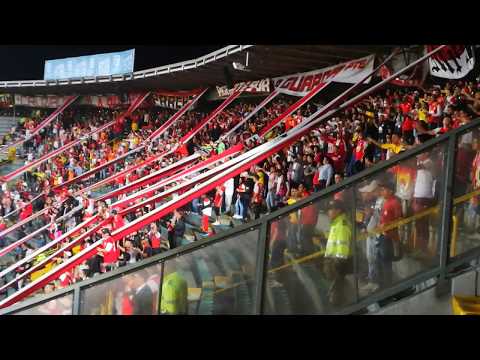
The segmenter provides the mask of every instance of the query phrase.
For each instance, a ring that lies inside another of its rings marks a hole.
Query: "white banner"
[[[430,73],[433,76],[449,79],[460,79],[464,77],[474,68],[475,62],[473,48],[469,46],[457,45],[449,46],[435,54],[429,59]],[[427,52],[429,48],[427,45]]]
[[[225,98],[231,95],[234,91],[239,90],[248,93],[270,93],[270,80],[267,78],[261,80],[245,82],[235,84],[232,89],[228,89],[227,86],[218,86],[216,87],[218,98]]]
[[[308,72],[279,77],[273,79],[273,86],[277,91],[291,95],[298,96],[304,96],[317,85],[322,82],[333,81],[343,83],[356,83],[373,70],[375,56],[371,55],[363,58],[354,60],[325,68]],[[365,83],[369,83],[370,77]]]

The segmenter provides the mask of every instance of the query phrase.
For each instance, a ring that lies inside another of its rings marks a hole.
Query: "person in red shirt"
[[[4,231],[7,227],[7,226],[3,217],[0,217],[0,233]],[[3,236],[0,236],[0,248],[3,248],[5,246],[5,242]]]
[[[435,128],[439,125],[439,123],[441,116],[441,107],[435,99],[434,101],[431,97],[428,103],[428,115],[427,119],[429,124],[430,130],[434,129]]]
[[[413,145],[414,141],[414,131],[413,133],[415,123],[412,119],[412,117],[411,113],[406,113],[405,112],[404,117],[402,124],[402,135],[406,143],[410,145]]]
[[[217,187],[214,199],[214,204],[213,209],[217,218],[214,224],[214,225],[218,225],[220,224],[219,219],[224,199],[225,190],[225,186],[222,185]]]
[[[150,226],[150,230],[148,234],[150,241],[153,255],[159,254],[161,251],[161,236],[156,224],[152,223]]]
[[[117,184],[117,188],[119,188],[125,185],[126,177],[125,175],[121,175],[116,177],[115,182]]]
[[[263,199],[264,185],[259,181],[259,177],[256,173],[253,176],[254,181],[253,196],[251,201],[252,203],[252,210],[254,214],[254,219],[258,219],[260,215],[261,209],[263,203]]]
[[[112,212],[111,211],[113,217],[112,222],[112,229],[113,231],[118,229],[124,226],[125,225],[125,221],[123,217],[120,215],[116,209],[113,209]]]
[[[103,257],[103,261],[106,271],[112,270],[116,267],[116,263],[118,259],[119,253],[117,246],[116,241],[112,239],[109,229],[105,228],[102,231],[102,244],[98,251],[99,255]]]
[[[408,100],[406,96],[404,98],[404,102],[399,105],[399,107],[403,115],[407,115],[411,110],[411,104]]]
[[[363,134],[361,130],[357,130],[357,140],[356,140],[351,159],[349,166],[347,170],[347,175],[352,176],[357,173],[363,170],[365,166],[365,162],[364,159],[365,155],[365,151],[368,145],[368,141],[365,140]]]
[[[303,256],[306,256],[311,254],[315,251],[313,242],[313,238],[317,222],[318,214],[318,209],[315,203],[301,208],[300,213],[300,218],[299,223],[301,224],[300,229],[301,247],[300,251]],[[308,197],[310,194],[305,190],[302,184],[299,188],[298,194],[303,198]]]
[[[131,183],[139,179],[139,177],[136,170],[135,170],[128,176],[128,180],[130,184]]]
[[[33,208],[31,203],[24,204],[26,203],[19,201],[18,203],[18,207],[22,209],[19,215],[19,220],[21,221],[26,219],[31,216],[33,212]]]
[[[377,278],[373,281],[383,287],[389,286],[393,281],[393,269],[392,264],[395,257],[395,249],[400,249],[400,241],[398,229],[396,226],[395,228],[384,231],[381,234],[377,235],[377,248],[378,253],[376,257],[377,260],[375,265],[376,269],[375,273]],[[380,228],[393,224],[398,220],[402,218],[402,208],[400,200],[394,195],[394,184],[388,181],[384,181],[379,184],[380,190],[380,194],[384,199],[383,207],[381,211],[379,224]],[[397,251],[397,255],[400,256],[400,251]]]

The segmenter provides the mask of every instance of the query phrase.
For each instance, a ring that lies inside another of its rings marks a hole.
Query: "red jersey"
[[[214,206],[218,208],[220,208],[222,204],[223,200],[223,196],[225,189],[225,187],[223,186],[218,190],[217,191],[215,195],[214,202]]]
[[[409,131],[413,131],[414,127],[414,122],[410,117],[406,116],[403,121],[402,126],[402,131],[405,132]]]
[[[361,139],[363,140],[358,140],[354,150],[354,156],[356,161],[362,161],[364,157],[365,150],[368,144],[365,140]]]
[[[399,105],[400,109],[404,115],[408,114],[410,112],[411,108],[411,104],[409,102],[405,102]]]
[[[207,215],[203,214],[202,217],[202,229],[204,232],[208,232],[209,226],[209,217]]]
[[[125,225],[125,221],[121,215],[115,215],[113,218],[113,222],[112,226],[113,230],[119,229]]]
[[[396,220],[402,218],[402,208],[401,204],[399,200],[396,196],[391,196],[385,200],[382,211],[380,217],[380,224],[381,226],[390,224]],[[399,240],[398,230],[396,228],[385,232],[386,236],[392,240],[397,241]]]
[[[72,284],[72,274],[69,272],[71,271],[66,271],[59,276],[60,284],[62,287],[66,287]]]
[[[151,244],[152,249],[155,249],[160,248],[161,240],[160,233],[158,232],[150,232],[150,236]]]
[[[301,224],[304,225],[316,225],[317,221],[317,216],[318,212],[315,206],[314,205],[311,205],[304,207],[300,210],[301,214]]]
[[[429,108],[428,121],[430,123],[437,122],[438,118],[439,120],[439,115],[437,115],[439,110],[439,105],[437,102],[433,102],[429,104]]]
[[[129,183],[131,183],[139,179],[139,177],[136,173],[132,173],[128,178],[129,179]]]
[[[113,263],[117,261],[119,255],[116,243],[111,237],[107,237],[109,238],[103,240],[102,245],[102,247],[104,251],[104,263],[109,264]]]

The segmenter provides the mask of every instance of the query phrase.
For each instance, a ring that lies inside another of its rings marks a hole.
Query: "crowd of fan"
[[[57,286],[62,287],[118,266],[126,265],[178,246],[185,232],[184,211],[191,211],[203,216],[202,231],[208,234],[213,233],[213,225],[219,225],[222,216],[242,221],[259,218],[262,214],[296,202],[312,193],[323,189],[394,155],[469,122],[474,114],[480,114],[480,92],[476,83],[448,83],[441,87],[433,87],[427,91],[412,89],[388,89],[351,107],[309,133],[298,141],[239,176],[229,180],[223,185],[193,201],[190,205],[176,211],[166,224],[169,231],[169,239],[163,239],[159,232],[160,221],[116,243],[109,242],[110,233],[149,211],[152,207],[141,208],[124,218],[114,210],[110,211],[107,202],[98,202],[97,213],[113,219],[111,225],[86,240],[85,245],[77,246],[56,261],[60,263],[100,237],[104,242],[99,253],[70,273],[63,274]],[[52,223],[40,245],[55,239],[72,229],[95,212],[91,194],[73,195],[79,190],[93,182],[109,177],[121,170],[139,163],[149,157],[174,147],[180,138],[196,125],[206,114],[193,111],[187,113],[157,140],[128,160],[119,162],[89,178],[56,192],[51,191],[63,183],[140,145],[147,136],[171,115],[172,111],[140,110],[106,130],[84,140],[80,145],[44,164],[18,181],[12,190],[3,185],[0,212],[0,232],[8,228],[4,217],[17,210],[12,219],[24,220],[36,211],[49,207],[37,226]],[[233,144],[244,140],[248,149],[262,141],[251,141],[252,137],[293,103],[294,98],[281,95],[273,101],[237,131],[231,139],[225,139],[220,136],[231,129],[256,106],[242,102],[222,112],[186,146],[173,154],[125,176],[116,178],[112,186],[116,188],[132,182],[199,150],[212,154],[220,153]],[[79,116],[69,111],[26,144],[27,163],[93,130],[117,117],[117,113],[107,110],[97,112],[87,111]],[[417,181],[429,182],[417,186],[402,198],[397,189],[397,196],[403,200],[419,199],[408,204],[418,211],[429,206],[434,196],[433,177],[417,177]],[[269,140],[301,123],[317,109],[315,105],[307,104],[264,137]],[[17,260],[33,253],[33,248],[25,242],[17,251]],[[26,131],[35,127],[41,117],[22,123]],[[435,174],[434,164],[426,158],[424,168]],[[59,223],[51,222],[69,213],[74,215]],[[25,235],[33,230],[31,224],[21,228]],[[305,224],[317,223],[314,215]],[[30,262],[19,270],[24,271],[34,263]],[[36,194],[41,195],[35,202],[29,203]],[[335,200],[342,201],[342,194],[338,193]],[[416,193],[417,189],[423,189],[422,194]],[[6,239],[0,238],[3,247]]]

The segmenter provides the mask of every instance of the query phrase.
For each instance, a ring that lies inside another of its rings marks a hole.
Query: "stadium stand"
[[[388,290],[399,281],[436,266],[445,240],[437,209],[443,205],[447,180],[442,177],[448,161],[446,144],[425,147],[470,124],[480,113],[480,83],[476,80],[436,81],[433,77],[420,83],[401,81],[399,76],[446,48],[441,45],[392,75],[384,72],[396,51],[361,73],[345,88],[335,82],[336,73],[301,92],[279,91],[289,80],[284,78],[272,93],[251,97],[248,86],[237,87],[214,104],[205,102],[205,86],[176,110],[160,108],[147,100],[153,96],[151,88],[135,95],[127,106],[101,109],[80,105],[80,96],[70,96],[50,114],[32,109],[2,141],[4,152],[13,147],[26,163],[2,175],[0,214],[1,308],[42,293],[52,294],[105,275],[146,262],[151,265],[103,284],[87,287],[78,312],[85,314],[236,314],[255,313],[258,294],[255,281],[258,229],[235,235],[233,240],[215,243],[203,249],[155,265],[153,259],[238,229],[272,214],[285,214],[270,222],[263,313],[333,313],[359,299]],[[466,197],[455,210],[456,230],[476,234],[477,210],[476,195],[468,196],[478,189],[478,131],[474,127],[467,134],[458,133],[453,197]],[[74,298],[68,294],[41,305],[40,312],[52,314],[69,313]],[[475,234],[456,243],[454,252],[465,252],[479,245]],[[396,156],[426,150],[395,163]],[[305,203],[316,193],[327,194],[314,203]],[[341,187],[348,178],[358,179],[354,187]],[[375,172],[382,165],[386,171]],[[295,271],[280,271],[292,267]]]

